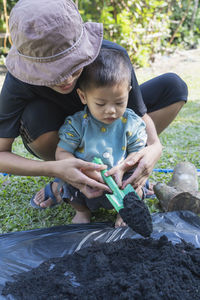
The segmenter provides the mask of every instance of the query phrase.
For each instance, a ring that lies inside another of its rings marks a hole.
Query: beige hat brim
[[[52,60],[46,61],[30,59],[19,54],[19,53],[14,45],[11,48],[7,56],[6,61],[6,66],[8,70],[13,76],[26,83],[43,86],[49,86],[59,84],[75,72],[80,69],[94,61],[98,54],[100,50],[102,42],[103,36],[103,25],[100,23],[88,22],[83,24],[83,33],[81,38],[78,44],[71,51],[67,52],[60,56]]]

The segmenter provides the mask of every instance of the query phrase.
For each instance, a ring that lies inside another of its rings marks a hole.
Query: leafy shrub
[[[166,53],[171,48],[173,51],[173,46],[185,48],[196,48],[200,43],[200,13],[199,0],[137,0],[124,0],[120,1],[116,0],[74,0],[78,6],[80,12],[84,21],[102,22],[104,26],[104,38],[118,43],[126,48],[130,56],[131,60],[135,66],[146,66],[154,60],[156,53]],[[0,27],[5,33],[5,22],[3,0],[0,0]],[[17,0],[7,0],[7,10],[9,14]]]

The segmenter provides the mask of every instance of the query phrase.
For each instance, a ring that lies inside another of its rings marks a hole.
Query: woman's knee
[[[180,93],[181,98],[185,96],[187,99],[188,94],[188,90],[187,85],[183,79],[178,75],[176,73],[168,72],[170,73],[166,73],[160,76],[160,78],[163,84],[167,87],[173,89],[173,91],[176,91],[176,94]]]
[[[148,81],[141,85],[141,90],[145,105],[146,105],[148,114],[149,113],[154,112],[178,102],[182,101],[186,102],[187,101],[188,93],[188,89],[186,83],[177,74],[173,73],[165,73]]]

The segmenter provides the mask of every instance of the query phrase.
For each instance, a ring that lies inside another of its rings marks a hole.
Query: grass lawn
[[[34,209],[30,206],[29,201],[32,196],[49,181],[49,178],[39,177],[2,176],[0,176],[0,197],[1,201],[0,220],[0,233],[28,230],[38,228],[69,224],[74,214],[74,210],[64,203],[52,209],[40,210]],[[197,97],[185,105],[174,122],[162,133],[160,137],[163,147],[163,155],[155,167],[158,168],[173,168],[178,163],[182,161],[188,161],[194,164],[196,168],[200,168],[199,156],[200,148],[199,138],[200,102],[200,97]],[[92,221],[115,221],[115,211],[107,211],[103,209],[94,214]],[[172,174],[153,172],[150,179],[154,182],[167,182],[171,178]],[[20,139],[17,139],[14,146],[14,151],[17,153],[34,158],[26,152],[23,147]],[[155,212],[159,211],[159,207],[157,199],[151,199],[147,202],[151,212]],[[193,87],[195,94],[195,87],[199,88],[199,82],[193,83],[194,77],[189,77],[187,73],[187,82],[189,87]],[[139,74],[139,83],[142,79]]]

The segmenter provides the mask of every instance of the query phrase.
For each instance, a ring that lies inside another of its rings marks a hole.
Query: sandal
[[[52,208],[57,205],[61,204],[61,202],[58,202],[54,194],[53,195],[52,186],[53,182],[58,182],[61,181],[57,178],[55,178],[54,181],[52,181],[48,184],[45,186],[44,190],[45,198],[44,196],[44,201],[48,199],[49,198],[51,198],[53,202],[51,206],[47,207],[42,207],[39,205],[38,205],[34,202],[35,196],[35,195],[30,199],[30,203],[33,208],[40,209]]]

